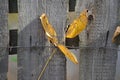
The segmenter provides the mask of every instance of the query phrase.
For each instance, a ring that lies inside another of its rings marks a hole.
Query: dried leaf
[[[44,29],[49,41],[50,41],[62,51],[66,57],[68,57],[73,63],[78,64],[77,58],[76,58],[74,54],[67,49],[64,45],[60,44],[58,44],[58,41],[55,30],[51,25],[48,20],[47,16],[44,14],[42,14],[40,18]]]
[[[119,25],[116,29],[114,34],[112,38],[112,42],[115,43],[119,43],[120,45],[120,27]]]
[[[77,35],[85,29],[88,22],[88,16],[87,18],[88,14],[88,10],[83,10],[85,11],[81,12],[80,16],[76,19],[72,22],[74,23],[71,23],[69,28],[68,29],[66,33],[66,38],[73,38],[77,36]]]
[[[60,44],[57,45],[58,47],[63,53],[66,57],[70,59],[73,63],[78,64],[78,61],[75,55],[67,49],[64,45]]]
[[[42,24],[46,34],[48,38],[48,40],[49,40],[53,43],[55,44],[58,43],[58,40],[56,36],[57,36],[57,35],[54,28],[52,26],[49,22],[47,17],[45,13],[44,13],[40,16],[41,22]]]

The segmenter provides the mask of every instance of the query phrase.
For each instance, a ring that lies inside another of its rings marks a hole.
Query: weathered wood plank
[[[50,23],[53,25],[57,33],[57,37],[58,37],[60,43],[63,43],[64,29],[66,25],[67,9],[67,5],[66,0],[46,0],[46,5],[45,3],[46,9],[45,13],[48,15]],[[57,51],[50,63],[47,69],[45,74],[44,75],[43,80],[66,80],[66,60],[63,54],[58,50]],[[50,48],[49,52],[50,52],[49,55],[48,54],[47,52],[46,56],[47,55],[49,56],[51,53],[54,49]]]
[[[19,7],[18,5],[19,11],[19,31],[18,42],[18,46],[21,46],[25,48],[19,48],[18,51],[18,80],[37,80],[39,74],[45,64],[45,62],[48,57],[51,53],[53,49],[46,46],[50,46],[49,42],[48,44],[46,37],[45,39],[44,31],[40,23],[39,16],[43,13],[45,12],[48,16],[50,22],[54,27],[55,28],[58,35],[59,40],[62,40],[63,34],[63,30],[65,26],[66,14],[66,1],[62,0],[18,0]],[[45,72],[41,80],[65,80],[66,76],[65,58],[60,51],[57,50],[56,54],[50,63]],[[40,46],[38,47],[35,46]],[[30,48],[31,47],[33,48]]]
[[[117,59],[116,70],[115,80],[119,80],[120,78],[120,45],[119,47],[118,55]]]
[[[7,79],[8,65],[8,47],[7,49],[8,45],[8,39],[9,33],[8,35],[8,30],[7,25],[8,27],[8,20],[7,22],[8,14],[7,16],[8,12],[8,0],[2,0],[4,1],[1,0],[0,3],[0,80],[6,80]]]
[[[71,61],[67,59],[67,64],[66,62],[67,66],[67,80],[79,80],[79,64],[76,65],[71,62]],[[74,53],[74,54],[77,58],[79,61],[79,55],[80,57],[79,50],[80,49],[71,49],[70,51]]]
[[[118,48],[119,49],[117,58],[116,71],[116,75],[115,80],[119,80],[120,78],[120,44]],[[120,16],[119,18],[120,14],[120,8],[117,9],[119,9],[118,12],[118,24],[120,27]],[[120,4],[120,0],[118,2],[119,6]]]
[[[39,46],[44,46],[42,45],[46,42],[44,42],[43,30],[40,24],[39,16],[42,14],[42,9],[43,11],[42,4],[42,0],[18,0],[18,4],[19,4],[18,8],[19,14],[19,29],[18,42],[18,46],[20,46],[24,48],[19,48],[18,51],[18,80],[37,80],[38,75],[41,67],[40,62],[44,61],[41,59],[42,49],[41,47],[39,48],[31,48],[29,47]]]
[[[82,10],[86,8],[87,8],[90,10],[91,10],[95,17],[94,21],[89,25],[88,25],[86,30],[80,35],[80,41],[81,39],[80,47],[88,46],[88,47],[80,49],[80,80],[114,80],[115,78],[116,58],[117,60],[117,50],[111,48],[117,48],[117,46],[116,45],[112,43],[111,38],[112,40],[113,33],[117,25],[118,21],[118,14],[117,12],[119,7],[118,5],[118,1],[120,0],[89,0],[83,1],[85,0],[79,0],[80,3],[76,4],[78,5],[76,8],[76,13],[78,13]]]
[[[79,64],[75,65],[75,64],[73,64],[71,61],[67,59],[66,67],[67,66],[67,80],[79,80]],[[68,19],[67,19],[67,23],[68,25],[72,23],[74,19],[76,19],[76,15],[75,12],[70,12],[68,13],[68,17],[67,17]],[[74,48],[73,49],[68,49],[75,54],[74,55],[76,55],[77,59],[79,60],[79,56],[81,55],[79,54],[79,49],[74,49]],[[73,40],[71,40],[71,41],[70,40],[66,40],[66,43],[68,43],[66,44],[67,46],[69,46],[74,44]],[[74,42],[79,45],[79,40],[78,39],[74,40],[74,41],[77,41],[78,43]],[[70,42],[73,44],[70,44]],[[71,46],[72,48],[73,46]],[[76,45],[75,47],[77,47]],[[67,41],[69,41],[67,42]],[[78,41],[77,40],[78,40]],[[70,42],[69,42],[70,41]],[[67,44],[68,44],[68,45]],[[79,47],[79,46],[78,47]]]

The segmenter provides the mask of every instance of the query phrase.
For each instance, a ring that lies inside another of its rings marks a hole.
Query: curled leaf
[[[120,44],[120,27],[119,25],[116,29],[112,38],[112,42],[115,43],[116,43]]]
[[[88,10],[85,10],[79,14],[81,15],[71,23],[66,33],[66,38],[74,38],[75,37],[86,28],[88,21]]]
[[[64,45],[60,44],[58,44],[57,47],[62,51],[65,56],[73,62],[73,63],[78,64],[78,61],[75,55],[67,49]]]
[[[56,34],[55,30],[49,22],[47,17],[46,14],[42,14],[40,18],[41,19],[41,23],[42,23],[44,29],[49,41],[50,41],[62,51],[64,55],[70,59],[73,63],[78,64],[77,58],[76,58],[74,54],[67,49],[64,45],[60,44],[58,44],[57,34]]]
[[[45,13],[44,13],[40,16],[41,22],[42,24],[46,34],[48,38],[48,40],[49,40],[56,45],[58,42],[57,35],[55,30],[49,22],[47,17]]]

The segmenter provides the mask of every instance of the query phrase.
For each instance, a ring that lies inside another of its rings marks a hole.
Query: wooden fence
[[[120,17],[118,17],[120,14],[120,7],[119,9],[120,1],[118,0],[76,0],[76,4],[75,11],[76,17],[78,16],[80,12],[86,8],[94,15],[94,18],[92,22],[87,26],[86,30],[81,33],[79,37],[80,38],[78,50],[74,49],[70,51],[78,52],[77,53],[79,60],[79,64],[77,68],[78,72],[77,71],[77,76],[73,74],[75,76],[67,75],[68,74],[72,71],[66,71],[74,68],[72,67],[68,67],[74,64],[70,64],[68,61],[66,65],[66,59],[62,53],[58,50],[57,49],[56,53],[50,62],[46,70],[41,78],[41,80],[73,80],[115,80],[116,69],[117,55],[117,48],[119,47],[111,42],[112,36],[114,32],[117,25],[120,25]],[[19,22],[18,43],[17,49],[18,51],[18,79],[16,80],[37,80],[38,77],[47,59],[50,55],[53,50],[58,48],[56,48],[49,43],[46,38],[39,18],[42,13],[46,13],[49,18],[50,23],[53,25],[58,35],[59,42],[60,40],[63,45],[65,43],[65,39],[63,39],[64,33],[65,35],[65,30],[64,30],[67,25],[68,16],[67,18],[68,6],[69,0],[18,0],[18,6]],[[9,38],[8,40],[9,35],[7,25],[8,2],[8,1],[9,0],[1,0],[0,3],[0,57],[0,80],[7,80],[8,62],[8,58]]]

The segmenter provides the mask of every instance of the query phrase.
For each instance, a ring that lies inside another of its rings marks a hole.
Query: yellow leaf
[[[42,23],[44,29],[49,41],[50,41],[62,51],[64,55],[70,59],[73,63],[78,64],[77,58],[76,58],[74,54],[67,49],[64,45],[60,44],[58,44],[58,41],[57,36],[55,30],[49,22],[47,17],[46,14],[42,14],[40,18],[41,19],[41,23]]]
[[[56,36],[57,36],[57,35],[54,28],[52,26],[49,22],[47,17],[45,13],[44,13],[40,16],[41,22],[42,24],[46,34],[48,38],[48,40],[49,40],[54,44],[56,45],[58,42],[58,40]]]
[[[77,36],[78,34],[79,36],[79,33],[83,31],[86,27],[88,22],[88,10],[85,10],[79,14],[81,15],[71,23],[66,33],[66,38],[73,38]]]
[[[112,38],[112,42],[115,43],[116,43],[120,44],[120,27],[119,25],[116,29]]]
[[[67,49],[64,45],[60,44],[57,45],[57,46],[63,53],[66,57],[70,59],[73,63],[78,64],[78,61],[75,55]]]

